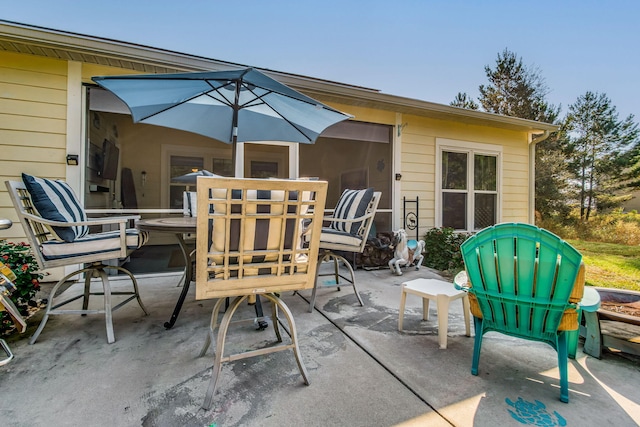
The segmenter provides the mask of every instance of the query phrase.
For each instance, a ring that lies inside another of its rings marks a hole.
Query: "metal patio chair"
[[[38,328],[28,342],[33,345],[45,326],[50,315],[73,314],[104,314],[108,343],[113,343],[115,339],[113,327],[112,313],[134,299],[138,302],[144,313],[148,314],[140,298],[137,282],[132,273],[120,266],[106,264],[106,262],[125,258],[134,250],[146,243],[147,235],[134,228],[127,228],[128,221],[140,218],[135,216],[96,218],[87,218],[71,188],[63,181],[38,178],[23,174],[23,182],[15,181],[6,181],[6,186],[38,265],[43,270],[55,267],[71,266],[81,264],[80,268],[60,279],[53,287],[50,293],[45,313]],[[63,293],[57,297],[57,290],[72,277],[84,274],[84,293],[67,299]],[[131,291],[112,291],[106,269],[113,269],[128,275],[134,287]],[[88,309],[90,295],[102,295],[104,299],[104,309]],[[102,292],[91,292],[91,278],[100,278],[102,283]],[[117,227],[117,230],[93,233],[88,232],[92,226]],[[59,308],[82,298],[82,309],[63,309]],[[127,296],[124,300],[112,307],[112,297],[116,295]]]
[[[374,192],[372,188],[364,190],[345,190],[337,204],[332,216],[323,219],[330,224],[322,228],[320,239],[320,259],[316,278],[310,302],[309,312],[313,312],[320,277],[331,276],[335,279],[330,283],[322,284],[322,287],[335,287],[340,290],[340,278],[352,286],[360,306],[364,305],[356,287],[356,283],[354,270],[350,263],[340,252],[362,253],[366,245],[367,241],[381,196],[381,192]],[[325,262],[333,262],[333,271],[329,273],[320,273],[320,266]],[[344,265],[349,273],[348,277],[340,273],[340,262]]]

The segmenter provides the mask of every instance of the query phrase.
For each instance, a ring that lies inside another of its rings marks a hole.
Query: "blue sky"
[[[568,106],[587,91],[606,93],[622,118],[632,113],[639,122],[640,74],[640,2],[631,0],[542,0],[538,1],[502,0],[471,1],[391,0],[324,0],[320,1],[252,0],[237,1],[199,0],[168,1],[164,0],[113,0],[101,2],[82,2],[67,0],[0,0],[0,19],[142,44],[247,65],[294,73],[378,89],[385,93],[447,104],[462,90],[477,99],[479,85],[487,83],[484,66],[493,66],[499,52],[507,48],[522,57],[526,65],[538,68],[550,90],[547,101],[562,106],[561,115],[566,114]]]

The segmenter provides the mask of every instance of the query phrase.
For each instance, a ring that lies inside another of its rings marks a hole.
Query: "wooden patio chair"
[[[547,343],[557,351],[560,376],[560,400],[568,403],[568,332],[577,330],[579,325],[577,309],[584,292],[584,268],[581,254],[570,245],[550,232],[528,224],[514,223],[504,223],[484,229],[464,242],[461,247],[469,284],[459,287],[469,292],[471,311],[474,317],[475,331],[475,342],[471,373],[477,375],[483,334],[494,331],[519,338]]]
[[[148,313],[140,298],[137,281],[131,272],[120,266],[105,264],[109,261],[126,258],[131,252],[140,247],[147,241],[147,234],[132,228],[126,228],[129,221],[138,219],[138,216],[129,216],[98,218],[88,218],[71,188],[63,181],[38,178],[23,173],[23,182],[15,181],[6,181],[6,185],[29,244],[41,270],[57,267],[68,266],[81,264],[80,268],[60,279],[53,287],[50,293],[45,313],[36,331],[30,339],[29,343],[34,344],[47,323],[49,316],[67,314],[81,315],[92,314],[104,314],[108,343],[113,343],[115,339],[113,327],[112,313],[135,298],[146,316]],[[134,288],[130,291],[112,291],[106,269],[112,269],[125,273],[131,280]],[[56,295],[59,288],[73,277],[84,274],[84,293],[67,299],[64,293]],[[104,299],[103,309],[88,309],[90,295],[102,295]],[[91,292],[91,278],[100,278],[102,283],[102,292]],[[59,308],[82,298],[82,309],[69,308],[65,309]],[[91,226],[118,228],[112,231],[90,233]],[[116,295],[127,297],[112,307],[112,297]]]
[[[204,355],[213,340],[216,344],[212,376],[202,408],[209,409],[216,390],[222,363],[289,349],[293,350],[304,384],[309,384],[307,373],[299,353],[296,328],[291,312],[277,293],[313,288],[318,257],[320,235],[328,182],[303,180],[274,180],[198,177],[197,190],[196,300],[219,298],[214,306],[209,331],[200,356]],[[282,344],[231,355],[224,355],[226,336],[232,317],[242,302],[250,296],[262,296],[272,303],[271,318],[278,342]],[[283,343],[279,328],[278,309],[284,314],[288,323],[289,343]],[[234,297],[218,325],[218,314],[227,297]],[[217,337],[213,334],[218,326]]]

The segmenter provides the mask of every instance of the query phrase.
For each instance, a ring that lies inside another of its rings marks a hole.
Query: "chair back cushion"
[[[31,197],[34,207],[43,218],[54,221],[67,222],[77,222],[86,221],[87,217],[81,205],[71,187],[65,182],[58,180],[54,180],[39,178],[23,173],[22,175],[23,181]],[[72,242],[76,239],[87,235],[89,230],[87,226],[76,226],[72,227],[51,227],[52,233],[60,240],[67,242]]]
[[[373,197],[373,188],[369,188],[362,190],[355,190],[345,189],[342,194],[336,206],[332,217],[340,219],[353,219],[364,215]],[[345,232],[355,235],[357,234],[362,222],[345,223],[343,222],[331,222],[330,227],[338,231]]]
[[[214,298],[309,288],[313,286],[327,185],[325,181],[259,180],[199,177],[198,182],[197,246],[196,255],[196,295],[197,299]]]
[[[473,315],[483,318],[483,333],[492,330],[519,337],[547,342],[555,347],[557,334],[566,311],[571,314],[572,324],[563,326],[563,330],[574,330],[578,328],[574,305],[582,296],[583,288],[574,289],[574,285],[583,286],[577,280],[581,266],[582,255],[570,245],[550,232],[528,224],[506,223],[484,229],[464,242],[461,249],[471,287],[469,291]]]
[[[197,213],[197,193],[193,191],[183,191],[183,215],[186,217],[196,217]]]

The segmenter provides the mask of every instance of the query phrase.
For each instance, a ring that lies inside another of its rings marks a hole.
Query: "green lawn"
[[[582,253],[584,262],[586,266],[586,281],[588,285],[604,287],[627,289],[640,291],[640,246],[631,246],[606,243],[590,242],[578,240],[566,240]]]

